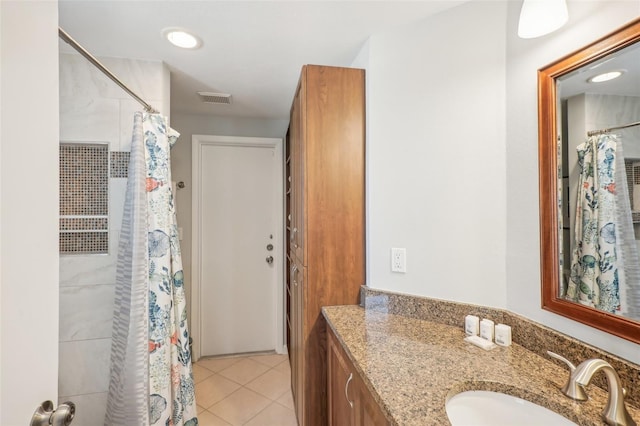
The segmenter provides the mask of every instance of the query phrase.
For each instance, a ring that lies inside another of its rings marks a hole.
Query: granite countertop
[[[332,306],[322,308],[328,326],[334,331],[364,382],[391,424],[400,426],[449,424],[445,408],[446,401],[453,395],[468,390],[491,390],[513,395],[550,409],[581,425],[604,425],[600,415],[607,401],[607,393],[592,384],[586,389],[590,399],[584,402],[573,401],[562,394],[560,389],[568,378],[569,371],[517,344],[487,351],[466,342],[463,329],[443,324],[365,309],[359,306]],[[627,404],[631,416],[640,424],[640,410]]]

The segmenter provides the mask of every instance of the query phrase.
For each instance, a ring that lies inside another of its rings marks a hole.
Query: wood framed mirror
[[[628,52],[640,51],[640,19],[636,19],[618,30],[571,54],[562,58],[538,71],[539,190],[540,198],[542,308],[628,340],[640,343],[640,318],[634,315],[628,317],[576,302],[565,296],[567,281],[566,253],[574,248],[573,242],[567,244],[567,236],[572,232],[567,223],[575,206],[571,207],[570,186],[579,184],[569,178],[572,165],[568,164],[569,150],[575,151],[575,144],[568,148],[568,136],[571,126],[567,125],[568,110],[566,96],[572,93],[560,93],[570,86],[568,82],[571,76],[583,83],[606,68],[605,63],[611,64],[614,59]],[[574,137],[579,136],[584,143],[588,136],[585,126],[593,125],[594,120],[581,118],[582,132],[574,132]],[[640,93],[632,95],[637,98],[640,112]],[[640,225],[634,233],[640,238]],[[617,126],[622,123],[611,123],[608,128]],[[635,129],[640,136],[640,125]],[[584,96],[588,92],[577,93]],[[640,224],[640,211],[637,219]],[[640,154],[637,161],[640,166]]]

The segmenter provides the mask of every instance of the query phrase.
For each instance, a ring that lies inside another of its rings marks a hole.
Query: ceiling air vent
[[[206,103],[230,105],[231,103],[231,94],[218,93],[208,92],[197,92],[202,101]]]

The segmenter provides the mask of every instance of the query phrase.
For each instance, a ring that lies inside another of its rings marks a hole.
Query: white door
[[[223,139],[217,143],[204,143],[199,146],[198,176],[199,210],[198,230],[199,286],[199,356],[205,356],[278,350],[279,311],[277,302],[282,293],[279,289],[278,277],[282,260],[281,235],[282,212],[281,157],[277,151],[282,147],[271,143],[260,144],[242,137],[241,142]]]
[[[28,425],[35,410],[43,401],[52,400],[57,406],[58,390],[58,316],[59,312],[58,215],[59,211],[58,164],[58,43],[54,34],[58,25],[58,5],[56,1],[42,2],[0,1],[1,77],[0,81],[2,102],[0,117],[1,126],[0,203],[0,426]],[[35,125],[30,115],[33,107],[23,100],[38,98],[38,111],[42,113]],[[15,143],[26,136],[30,139],[28,144]],[[38,68],[37,63],[47,64]]]

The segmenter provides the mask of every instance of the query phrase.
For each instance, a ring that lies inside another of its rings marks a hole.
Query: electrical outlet
[[[391,271],[394,272],[406,273],[406,248],[391,248]]]

